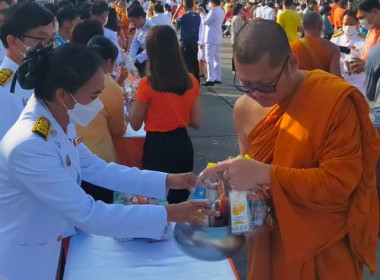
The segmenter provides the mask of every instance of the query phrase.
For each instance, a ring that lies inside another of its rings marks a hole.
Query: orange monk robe
[[[250,156],[259,161],[271,164],[271,183],[272,197],[277,216],[278,226],[269,234],[251,238],[248,267],[248,280],[356,280],[363,279],[363,264],[367,265],[373,273],[376,268],[376,257],[378,222],[378,203],[375,176],[375,170],[380,142],[375,129],[369,118],[369,108],[367,102],[361,93],[342,79],[319,70],[310,71],[290,98],[285,102],[272,108],[266,116],[253,130],[250,135]]]
[[[299,69],[304,70],[308,70],[308,71],[312,70],[319,69],[329,72],[331,58],[325,48],[322,44],[319,39],[316,39],[306,35],[303,39],[296,41],[290,43],[292,53],[298,57],[299,65]]]

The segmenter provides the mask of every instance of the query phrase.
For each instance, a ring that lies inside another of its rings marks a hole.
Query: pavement
[[[194,171],[198,173],[205,168],[208,162],[215,162],[223,160],[231,156],[236,156],[239,152],[237,140],[233,125],[232,117],[233,107],[236,101],[242,94],[233,87],[233,75],[231,69],[232,48],[231,46],[230,39],[224,38],[221,50],[223,72],[222,79],[222,84],[214,87],[202,87],[201,101],[202,105],[202,124],[199,130],[190,129],[189,132],[194,146],[195,156],[195,162]],[[246,270],[247,272],[247,246],[242,251],[233,258],[235,265],[240,276],[241,280],[247,279]],[[364,280],[380,280],[380,272],[373,276],[369,276],[367,270]],[[378,256],[380,252],[380,247],[378,247]],[[378,259],[378,267],[380,263]]]

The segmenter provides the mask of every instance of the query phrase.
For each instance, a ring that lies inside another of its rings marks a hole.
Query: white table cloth
[[[126,242],[118,242],[114,238],[97,236],[78,231],[78,235],[72,236],[65,271],[64,280],[82,280],[86,279],[103,280],[164,280],[168,279],[183,280],[234,280],[238,279],[235,275],[233,270],[228,260],[217,262],[206,262],[197,260],[184,255],[176,246],[172,240],[152,243],[149,243],[145,240],[141,240]]]

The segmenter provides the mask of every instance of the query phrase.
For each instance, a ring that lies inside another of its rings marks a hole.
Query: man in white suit
[[[207,82],[202,85],[207,86],[213,86],[221,83],[222,73],[220,52],[220,48],[222,41],[222,27],[225,16],[224,12],[220,5],[222,1],[218,0],[211,0],[211,10],[208,14],[205,20],[205,45],[206,61],[208,65],[207,69],[208,75]]]
[[[118,49],[118,55],[115,61],[115,66],[117,66],[121,64],[122,60],[122,54],[118,39],[118,37],[117,33],[105,27],[108,21],[109,10],[108,9],[108,5],[106,2],[97,0],[92,4],[91,9],[91,15],[92,19],[99,21],[103,25],[104,31],[104,36],[112,41]]]

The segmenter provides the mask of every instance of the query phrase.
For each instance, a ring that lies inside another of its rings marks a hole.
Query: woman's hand
[[[189,172],[191,173],[173,174],[168,174],[167,178],[166,183],[167,188],[172,189],[186,189],[190,190],[195,186],[198,181],[198,176],[194,175],[196,174]]]
[[[208,216],[220,217],[220,213],[217,211],[211,211],[208,206],[206,202],[192,201],[188,201],[177,204],[166,205],[167,215],[167,220],[171,222],[178,222],[182,223],[187,222],[193,224],[201,224],[199,225],[205,224]]]
[[[218,163],[215,167],[208,169],[204,170],[204,173],[208,173],[223,172],[224,177],[230,184],[232,189],[239,191],[250,190],[256,192],[260,192],[264,191],[263,185],[270,185],[270,165],[259,162],[254,160],[238,159],[231,159]]]

